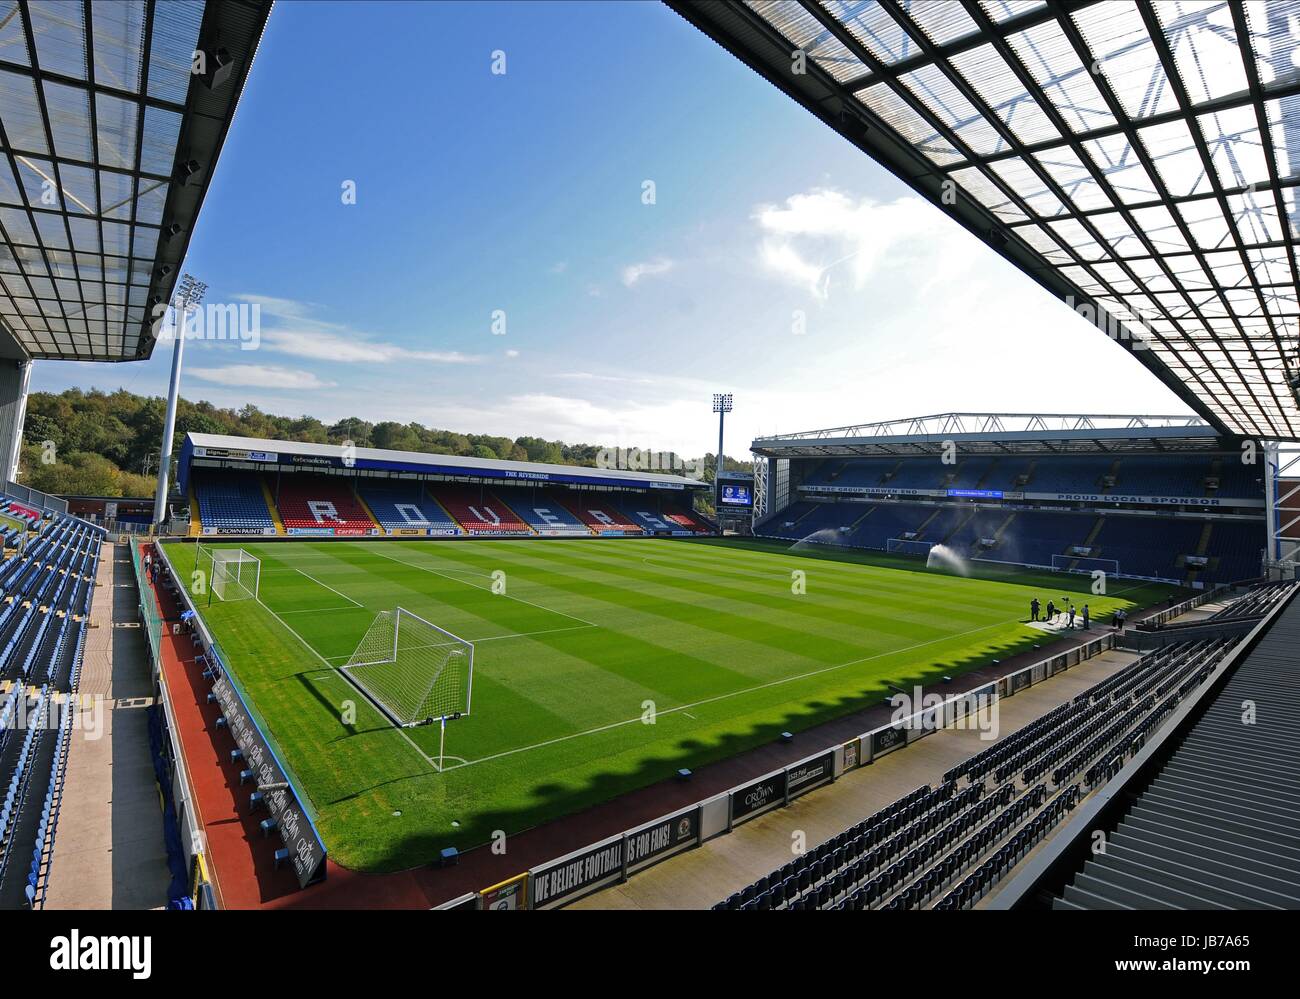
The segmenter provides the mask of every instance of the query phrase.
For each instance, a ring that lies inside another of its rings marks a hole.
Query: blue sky
[[[293,415],[409,420],[454,430],[675,449],[694,456],[716,446],[709,393],[735,392],[728,449],[736,454],[756,434],[947,411],[1184,412],[1184,408],[1133,359],[666,7],[656,3],[289,3],[276,4],[190,247],[186,268],[209,284],[208,302],[260,304],[262,336],[255,351],[233,343],[187,343],[184,395]],[[150,362],[118,366],[40,362],[31,387],[55,391],[71,385],[164,394],[171,349],[161,344]],[[343,204],[343,184],[356,185],[356,204]],[[496,51],[505,53],[505,74],[491,72]],[[492,332],[496,312],[505,313],[505,335]],[[654,204],[643,203],[644,182],[654,182]]]

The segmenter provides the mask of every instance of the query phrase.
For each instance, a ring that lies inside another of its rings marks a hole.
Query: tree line
[[[121,497],[151,497],[156,487],[157,464],[166,410],[165,398],[140,396],[121,388],[113,392],[70,388],[60,393],[32,392],[28,399],[20,464],[20,481],[29,486],[52,494]],[[310,443],[342,445],[349,441],[360,447],[594,467],[604,445],[572,444],[531,436],[509,437],[458,432],[393,421],[374,423],[352,416],[329,425],[311,416],[288,417],[266,413],[250,403],[238,409],[218,407],[207,401],[192,402],[183,398],[178,401],[173,460],[177,457],[187,433],[206,433]],[[693,461],[703,464],[706,481],[713,482],[714,455]],[[729,470],[751,470],[750,462],[728,462]]]

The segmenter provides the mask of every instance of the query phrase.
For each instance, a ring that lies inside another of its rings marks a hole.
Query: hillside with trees
[[[166,408],[165,398],[140,396],[121,389],[112,393],[72,388],[61,393],[33,392],[28,401],[20,468],[20,482],[52,494],[122,497],[152,497]],[[181,399],[178,405],[173,459],[178,454],[187,432],[207,433],[337,445],[350,441],[356,446],[486,458],[594,466],[603,445],[571,444],[528,436],[513,438],[428,428],[418,423],[370,422],[354,416],[329,425],[311,416],[288,417],[265,413],[251,404],[235,409]],[[714,479],[713,454],[704,456],[706,481]],[[728,463],[728,468],[750,470],[750,462]]]

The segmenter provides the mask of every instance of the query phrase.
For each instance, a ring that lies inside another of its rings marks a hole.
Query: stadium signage
[[[666,858],[666,856],[693,846],[699,842],[699,808],[693,808],[688,811],[665,818],[627,834],[625,848],[627,868],[629,872]]]
[[[784,804],[787,784],[787,771],[782,771],[762,778],[746,786],[731,792],[731,817],[734,824],[738,820],[751,818],[775,807]]]
[[[949,488],[946,493],[948,497],[983,498],[1000,499],[1004,498],[1004,492],[1000,490],[962,489],[961,488],[955,489]]]
[[[871,751],[872,759],[902,747],[907,744],[907,731],[905,725],[897,725],[892,727],[877,730],[871,733]]]
[[[498,911],[521,910],[528,908],[528,896],[527,889],[529,876],[525,872],[480,892],[481,906],[484,910]]]
[[[220,459],[247,460],[272,463],[279,461],[279,454],[272,452],[243,450],[239,449],[211,448],[196,446],[193,451],[194,456]]]
[[[1026,498],[1036,499],[1090,503],[1122,503],[1131,504],[1192,506],[1209,508],[1228,506],[1242,507],[1263,506],[1263,499],[1243,499],[1235,498],[1225,499],[1203,496],[1151,496],[1111,493],[1025,493]]]
[[[288,778],[223,668],[212,688],[230,731],[259,788],[266,788],[264,800],[290,855],[301,888],[325,878],[325,849],[308,818],[294,795],[290,792]]]
[[[580,892],[585,893],[623,878],[624,841],[621,837],[559,860],[548,866],[530,871],[531,893],[531,908],[542,908]]]
[[[945,490],[930,489],[851,486],[827,486],[805,485],[800,484],[799,489],[808,492],[814,492],[838,494],[917,496],[943,496],[947,494]]]
[[[221,527],[204,527],[201,532],[205,535],[262,535],[273,536],[276,532],[274,528],[259,528]]]
[[[793,798],[805,792],[829,782],[833,778],[834,750],[787,770],[787,784],[789,797]]]

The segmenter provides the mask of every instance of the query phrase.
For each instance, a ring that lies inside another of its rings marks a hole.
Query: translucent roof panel
[[[766,0],[741,6],[667,0],[674,9],[752,64],[771,67],[767,77],[833,124],[837,106],[862,114],[867,130],[844,134],[1063,298],[1089,301],[1132,326],[1125,341],[1147,367],[1221,432],[1273,439],[1300,439],[1300,273],[1295,246],[1300,225],[1300,0],[1134,2],[1129,0],[1056,4],[1002,0]],[[773,70],[796,47],[804,47],[825,73],[809,82]]]
[[[86,3],[63,0],[0,0],[0,347],[6,357],[126,361],[147,356],[153,344],[146,327],[150,303],[170,297],[193,225],[270,7],[269,0],[236,0],[210,5],[201,0],[96,0]],[[218,80],[196,81],[193,71],[198,50],[225,52],[235,64]],[[193,159],[203,172],[185,190],[176,180],[178,162]]]

